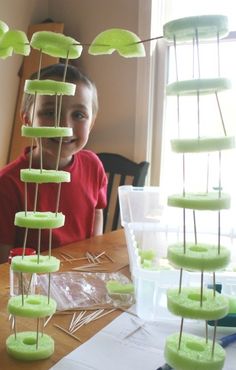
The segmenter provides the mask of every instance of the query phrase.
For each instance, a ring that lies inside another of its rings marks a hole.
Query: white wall
[[[1,80],[0,89],[0,167],[6,164],[8,152],[15,109],[18,89],[19,79],[18,75],[22,61],[22,56],[15,55],[4,60],[0,59],[0,82]],[[0,8],[1,20],[8,24],[9,28],[19,29],[27,33],[28,25],[32,23],[38,23],[45,19],[48,15],[48,0],[6,0],[0,0]]]
[[[106,56],[90,56],[87,52],[88,48],[84,47],[83,53],[81,57],[78,61],[78,65],[95,81],[99,93],[100,109],[96,124],[91,135],[88,147],[93,149],[96,152],[104,151],[120,153],[132,159],[134,156],[134,141],[136,98],[137,68],[137,58],[126,59],[114,54]],[[101,31],[111,28],[126,28],[138,34],[138,0],[55,0],[49,0],[49,16],[55,21],[65,22],[65,34],[72,36],[82,43],[90,43]],[[147,35],[139,35],[144,37]]]

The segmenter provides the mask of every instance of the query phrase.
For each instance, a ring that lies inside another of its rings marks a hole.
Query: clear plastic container
[[[23,248],[14,248],[10,250],[10,251],[8,260],[10,265],[10,296],[15,296],[23,293],[24,291],[24,294],[33,294],[35,293],[36,281],[37,277],[36,274],[29,273],[17,272],[12,270],[11,265],[12,259],[16,256],[22,256],[23,254]],[[34,249],[30,248],[25,248],[25,252],[24,255],[35,255],[36,251]]]

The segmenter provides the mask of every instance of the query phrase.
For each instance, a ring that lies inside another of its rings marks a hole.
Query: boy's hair
[[[98,103],[97,90],[95,84],[75,66],[68,64],[66,71],[66,75],[65,80],[67,82],[76,83],[81,82],[83,83],[92,90],[93,95],[92,108],[93,116],[96,116],[98,109]],[[56,77],[63,79],[65,71],[66,66],[62,63],[58,63],[45,67],[40,70],[40,79],[52,79]],[[29,112],[34,100],[34,95],[25,93],[22,100],[21,111],[25,112]],[[30,79],[38,79],[38,72],[34,72],[30,77]]]

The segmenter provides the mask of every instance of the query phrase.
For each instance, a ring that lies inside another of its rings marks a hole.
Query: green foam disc
[[[39,212],[27,211],[27,213],[23,212],[25,211],[20,211],[15,214],[15,220],[14,222],[15,226],[23,227],[33,229],[45,229],[58,228],[64,225],[65,220],[65,216],[61,213],[45,212]]]
[[[218,137],[191,139],[175,139],[171,140],[171,147],[173,152],[180,153],[191,153],[208,152],[226,150],[235,148],[235,137],[230,137],[224,136],[226,137]]]
[[[11,267],[12,270],[17,272],[30,273],[49,273],[58,271],[60,267],[60,260],[55,257],[51,256],[47,256],[41,255],[40,254],[39,259],[37,255],[29,255],[24,257],[20,256],[16,256],[12,258]]]
[[[216,211],[214,210],[230,209],[230,198],[229,194],[221,193],[220,198],[218,192],[209,192],[207,193],[186,193],[185,195],[181,194],[176,194],[168,196],[168,205],[174,207],[184,208],[196,210],[211,210]]]
[[[17,30],[8,30],[3,36],[1,40],[0,41],[0,53],[3,52],[9,48],[12,49],[12,52],[22,55],[26,56],[30,54],[30,47],[28,39],[26,35],[23,31]]]
[[[220,245],[220,253],[218,253],[218,246],[214,245],[202,244],[186,243],[184,253],[184,248],[183,243],[179,243],[168,246],[168,250],[167,257],[170,263],[176,267],[195,271],[214,271],[219,269],[223,269],[230,261],[230,251],[226,248]]]
[[[22,302],[22,295],[17,295],[19,296],[14,296],[9,299],[7,308],[9,313],[15,316],[27,317],[36,318],[40,318],[50,316],[54,314],[56,310],[56,305],[57,307],[56,301],[51,298],[48,303],[48,297],[43,295],[24,295],[24,299]]]
[[[0,37],[2,37],[4,33],[6,33],[9,29],[8,25],[4,22],[1,20],[0,21]]]
[[[168,364],[176,370],[222,370],[224,365],[225,357],[226,356],[225,351],[218,343],[215,343],[214,352],[214,356],[212,356],[212,352],[213,342],[209,339],[206,343],[206,339],[194,335],[183,333],[181,339],[181,345],[179,349],[179,333],[174,333],[167,337],[164,352],[165,359]]]
[[[131,283],[127,283],[123,284],[117,281],[113,280],[110,280],[106,283],[106,287],[109,294],[132,294],[134,291],[134,285]]]
[[[38,31],[33,34],[31,40],[31,46],[35,49],[40,50],[44,53],[51,56],[55,57],[73,59],[77,59],[81,54],[83,49],[79,42],[72,38],[64,35],[63,34],[50,31]]]
[[[18,360],[29,361],[38,360],[42,360],[47,358],[51,356],[54,352],[54,340],[49,336],[45,334],[38,336],[38,345],[37,342],[37,332],[27,331],[29,332],[23,332],[17,333],[16,338],[14,333],[9,336],[6,341],[6,348],[9,355],[14,358]]]
[[[70,173],[66,171],[47,170],[45,169],[39,170],[41,169],[21,169],[20,172],[20,177],[21,181],[26,182],[37,183],[41,184],[42,183],[55,183],[70,182]]]
[[[218,32],[220,38],[224,37],[229,33],[228,24],[228,18],[223,15],[203,15],[197,16],[186,17],[174,20],[164,24],[163,28],[164,38],[169,41],[173,41],[175,36],[176,42],[191,41],[196,37],[196,31],[197,29],[198,38],[199,40],[206,39],[204,40],[214,39],[216,40]]]
[[[145,260],[151,260],[151,261],[155,259],[156,258],[156,254],[155,250],[149,249],[145,249],[147,250],[139,250],[138,253],[141,258],[142,263]]]
[[[69,137],[73,135],[73,131],[72,128],[68,127],[50,127],[52,126],[46,127],[47,126],[41,127],[37,127],[27,126],[23,125],[21,128],[21,132],[22,136],[27,137],[40,137],[44,138],[49,137],[47,138],[58,137]]]
[[[181,289],[181,293],[179,293],[179,288],[171,288],[167,290],[167,304],[169,311],[175,315],[180,316],[185,318],[207,320],[217,320],[227,315],[228,314],[229,306],[228,299],[223,295],[216,292],[214,297],[214,291],[211,289],[203,289],[202,300],[202,305],[200,305],[201,296],[200,292],[200,288],[187,288],[185,287]]]
[[[88,50],[89,54],[96,55],[111,54],[116,50],[121,56],[126,57],[145,57],[145,50],[143,44],[139,38],[136,34],[127,30],[118,28],[109,29],[104,31],[97,35],[95,39],[92,42]]]
[[[200,79],[196,79],[177,81],[171,83],[166,86],[166,94],[169,96],[183,95],[184,96],[197,95],[197,93],[202,94],[214,94],[214,93],[226,90],[231,89],[231,83],[229,79],[221,77],[218,78]]]
[[[36,80],[26,80],[25,82],[24,91],[29,94],[34,94],[36,93],[40,95],[65,95],[72,96],[75,94],[76,84],[72,83],[53,80],[48,79],[42,80],[34,79]]]

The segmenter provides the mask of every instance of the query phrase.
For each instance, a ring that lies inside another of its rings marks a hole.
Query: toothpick
[[[54,315],[50,315],[46,321],[44,323],[43,327],[47,327],[46,326],[53,316]]]
[[[54,326],[62,331],[68,335],[75,339],[81,343],[83,342],[79,339],[81,338],[79,338],[68,331],[64,328],[56,324],[54,324]]]

